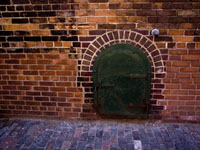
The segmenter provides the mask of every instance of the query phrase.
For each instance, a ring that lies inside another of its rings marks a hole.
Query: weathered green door
[[[95,107],[98,112],[102,117],[121,118],[147,118],[149,101],[150,89],[150,81],[151,71],[150,64],[146,56],[142,51],[137,48],[127,44],[118,44],[110,47],[102,51],[95,62],[93,71],[94,93],[94,99]]]

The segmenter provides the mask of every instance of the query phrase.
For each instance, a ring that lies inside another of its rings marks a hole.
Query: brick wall
[[[3,117],[19,116],[26,117],[43,117],[73,119],[97,119],[98,117],[93,108],[92,69],[94,60],[102,50],[116,43],[125,43],[133,45],[144,51],[150,60],[152,67],[152,77],[151,108],[149,117],[153,118],[171,120],[194,121],[200,121],[200,76],[199,72],[200,62],[200,0],[1,0],[0,5],[0,94],[0,115]],[[151,36],[151,30],[157,27],[160,31],[160,35],[155,37]]]

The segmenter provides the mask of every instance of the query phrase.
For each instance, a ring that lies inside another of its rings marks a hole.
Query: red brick
[[[189,50],[188,54],[191,55],[200,55],[200,51],[198,50]]]
[[[66,100],[66,98],[62,97],[52,97],[51,96],[50,101],[61,102],[65,102]]]
[[[42,96],[57,96],[57,92],[42,92]]]
[[[182,89],[196,89],[196,85],[184,84],[180,87],[182,87]]]
[[[190,55],[186,56],[182,56],[182,60],[185,61],[199,61],[200,59],[200,57],[196,55]]]
[[[9,91],[0,91],[0,95],[8,95],[9,93]]]
[[[58,103],[58,106],[63,107],[71,107],[73,105],[70,103]]]
[[[21,64],[36,64],[36,60],[21,60]]]
[[[82,92],[82,88],[67,88],[67,91],[70,92]]]
[[[38,85],[38,82],[36,81],[24,81],[24,85]]]
[[[194,110],[194,107],[188,106],[179,106],[179,108],[178,106],[179,110],[185,110],[190,111]]]
[[[11,70],[13,71],[9,70],[8,69],[7,74],[15,75],[16,74],[17,75],[22,74],[22,71],[16,70]]]
[[[40,96],[40,92],[34,92],[28,91],[27,90],[26,95],[36,96]]]
[[[177,48],[185,48],[185,45],[187,44],[183,43],[177,43]]]
[[[53,64],[62,65],[70,65],[71,64],[70,60],[55,60],[54,59]]]
[[[73,97],[73,93],[58,93],[58,96],[65,97]]]
[[[9,59],[9,54],[0,54],[0,59]]]
[[[186,103],[183,101],[168,101],[168,105],[171,106],[177,106],[184,105]]]
[[[74,108],[73,107],[72,112],[81,112],[81,108]]]
[[[198,74],[192,74],[192,78],[200,78],[200,74],[196,73]]]
[[[25,102],[23,101],[12,101],[9,103],[16,105],[25,105]]]
[[[75,97],[79,98],[83,97],[83,94],[81,93],[75,93]]]
[[[55,71],[39,71],[40,75],[55,75]]]
[[[179,79],[171,79],[171,83],[179,83]]]
[[[192,79],[181,79],[180,78],[179,83],[184,84],[192,84],[193,80],[192,82]]]
[[[160,88],[164,88],[165,85],[163,84],[154,84],[154,88],[157,88],[155,89]]]
[[[11,56],[10,54],[11,58],[16,59],[14,58],[21,59],[25,59],[26,57],[26,55],[24,54],[11,54]]]
[[[12,100],[17,100],[17,96],[3,96],[3,99]]]
[[[42,102],[42,104],[41,102],[42,106],[56,106],[56,103],[54,102]]]
[[[30,86],[17,86],[17,89],[20,90],[31,90],[33,88]]]
[[[177,36],[174,37],[174,42],[191,42],[195,39],[192,37],[178,36]]]
[[[58,92],[62,91],[60,92],[65,91],[65,88],[63,87],[50,87],[50,91],[60,91]]]
[[[17,78],[18,80],[17,75],[12,75],[11,77],[10,75],[10,80],[17,80]]]
[[[90,118],[95,119],[96,118],[96,114],[92,113],[83,113],[82,112],[81,117],[86,118]]]
[[[31,108],[33,111],[37,111],[40,110],[38,106],[31,106]]]
[[[2,100],[1,99],[0,104],[9,104],[9,101],[5,100],[6,101]]]
[[[39,91],[48,91],[50,89],[47,87],[34,87],[34,90]]]
[[[36,115],[37,116],[42,115],[42,112],[40,111],[28,111],[28,114],[32,115]]]
[[[172,66],[179,67],[189,67],[190,66],[190,62],[178,61],[174,61],[173,63],[172,61]]]
[[[45,112],[42,114],[49,116],[58,116],[58,112]]]
[[[189,92],[186,90],[171,90],[171,94],[178,95],[176,94],[181,95],[188,95]]]
[[[190,78],[191,75],[187,73],[177,73],[176,76],[178,78]]]
[[[200,65],[200,61],[192,61],[191,64],[193,67],[199,67]]]
[[[187,49],[185,50],[171,50],[170,49],[169,54],[178,55],[186,55],[187,53]]]
[[[51,60],[37,60],[37,64],[53,64],[53,61]]]
[[[106,21],[106,17],[88,17],[87,21],[91,23],[105,23]]]
[[[81,103],[82,101],[82,99],[75,98],[71,98],[67,101],[70,102]]]
[[[166,87],[166,89],[180,89],[180,85],[178,84],[167,84]]]
[[[56,75],[63,76],[72,76],[72,71],[56,71]]]
[[[38,75],[38,71],[23,71],[23,74],[26,75]]]
[[[34,110],[39,110],[39,107],[37,106],[32,106],[31,109]]]
[[[95,13],[96,16],[115,16],[115,11],[113,10],[97,10]]]
[[[4,70],[0,70],[0,75],[5,75],[6,73],[6,71]],[[12,72],[11,70],[10,72]]]
[[[34,97],[34,100],[37,101],[49,101],[49,97]]]
[[[45,54],[44,57],[44,59],[59,59],[60,58],[58,54]]]
[[[180,72],[199,72],[199,68],[182,68],[181,67]]]
[[[48,111],[54,111],[55,113],[56,109],[55,107],[54,107],[48,107]]]
[[[0,65],[0,69],[11,69],[11,65]]]
[[[13,114],[20,114],[24,115],[27,114],[27,111],[19,110],[13,110]]]
[[[71,82],[56,82],[56,86],[72,86]]]
[[[58,65],[50,65],[52,66],[47,65],[46,68],[46,70],[61,70],[62,68],[62,66]]]
[[[44,70],[44,65],[29,65],[29,69],[32,70]]]
[[[8,85],[22,85],[22,81],[8,81]]]
[[[64,66],[64,70],[72,70],[76,71],[77,70],[77,66],[75,65],[66,65],[68,66]]]
[[[186,96],[180,96],[178,97],[180,101],[181,100],[195,100],[195,96],[188,96],[184,95]]]
[[[0,81],[0,85],[7,85],[7,81]],[[9,83],[11,82],[9,81],[8,81]],[[12,85],[12,84],[11,83],[11,85]]]
[[[200,83],[200,79],[199,78],[195,78],[194,80],[194,84],[195,83],[199,84]]]
[[[26,65],[13,65],[13,69],[14,69],[27,70],[28,68],[28,66]]]
[[[173,67],[168,67],[167,70],[167,72],[173,72],[171,73],[178,72],[179,72],[180,69],[176,67],[171,68]]]
[[[64,113],[63,115],[64,117],[68,117],[73,118],[71,117],[79,118],[79,116],[80,118],[79,113],[74,113],[70,112],[68,113]],[[65,109],[66,109],[66,108],[65,107]]]
[[[40,82],[40,85],[43,86],[55,86],[55,82],[51,82],[45,81],[47,82]]]
[[[75,77],[68,77],[68,80],[72,82],[78,81],[76,80],[78,79],[74,76]]]
[[[27,54],[27,58],[30,59],[43,59],[43,55],[41,54],[36,54],[30,53],[32,54]]]
[[[46,111],[47,109],[47,108],[43,106],[41,107],[40,108],[41,111]]]
[[[8,64],[19,64],[20,62],[20,61],[15,59],[11,59],[9,60],[5,60],[5,63]]]
[[[2,86],[2,89],[7,90],[16,90],[18,88],[15,86]]]
[[[137,16],[157,16],[157,12],[152,10],[137,10],[136,12]]]

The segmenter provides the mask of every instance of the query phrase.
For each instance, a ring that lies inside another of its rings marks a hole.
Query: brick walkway
[[[133,149],[139,150],[143,149],[144,150],[200,150],[200,126],[197,124],[181,124],[147,123],[130,123],[104,122],[100,121],[86,122],[53,121],[30,120],[15,119],[0,119],[0,150],[69,150],[135,150]]]

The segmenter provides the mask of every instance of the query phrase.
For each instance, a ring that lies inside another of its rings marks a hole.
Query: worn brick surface
[[[77,150],[81,149],[100,150],[150,150],[155,149],[170,150],[168,149],[175,150],[179,149],[184,150],[196,150],[200,149],[200,128],[198,124],[180,124],[168,123],[146,122],[137,123],[129,122],[121,122],[111,121],[107,122],[103,121],[85,122],[54,121],[29,120],[10,119],[0,119],[0,149],[10,149],[23,150],[27,149],[56,150]]]

